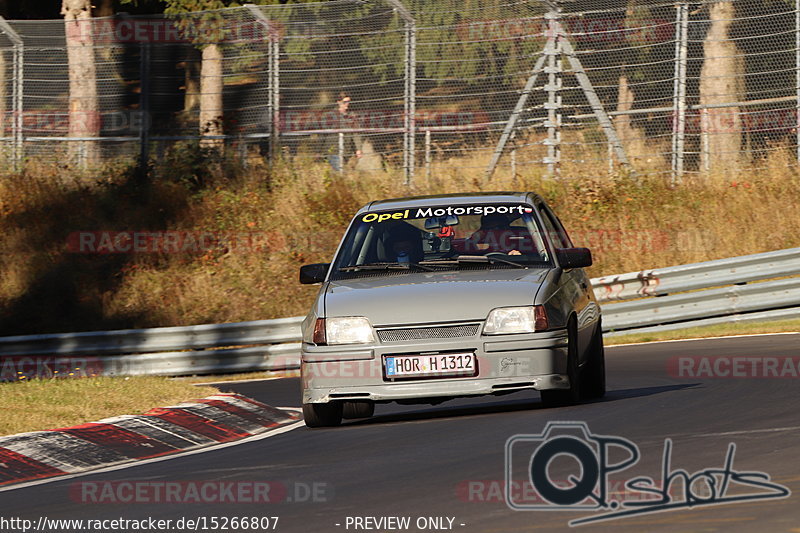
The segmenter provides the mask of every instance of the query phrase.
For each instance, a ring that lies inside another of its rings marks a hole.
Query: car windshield
[[[399,209],[361,213],[350,227],[333,266],[332,279],[398,274],[409,272],[498,268],[526,268],[550,266],[550,259],[532,206],[523,204],[477,204],[467,205]]]

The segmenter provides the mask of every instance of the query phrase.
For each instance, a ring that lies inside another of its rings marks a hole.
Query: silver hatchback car
[[[300,283],[323,283],[303,326],[302,361],[302,404],[306,424],[311,427],[340,425],[342,419],[371,417],[376,403],[388,402],[436,404],[457,397],[506,394],[527,389],[539,390],[545,406],[559,406],[605,395],[605,369],[600,309],[583,268],[592,265],[590,250],[574,247],[558,218],[537,194],[501,192],[405,198],[373,202],[360,209],[352,220],[331,264],[306,265],[300,269]]]

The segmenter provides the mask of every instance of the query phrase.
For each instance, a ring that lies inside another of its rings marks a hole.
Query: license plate
[[[385,369],[387,378],[404,377],[421,377],[441,376],[445,377],[454,376],[473,375],[475,371],[475,355],[471,353],[456,353],[453,354],[417,355],[409,356],[385,356]]]

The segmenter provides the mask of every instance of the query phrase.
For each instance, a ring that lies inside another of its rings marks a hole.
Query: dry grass
[[[238,381],[267,380],[289,378],[295,378],[300,376],[300,369],[294,370],[272,371],[259,371],[228,374],[197,376],[172,378],[176,380],[188,381],[194,384],[208,384],[212,385]]]
[[[97,377],[81,379],[56,379],[24,381],[12,383],[0,383],[0,435],[65,427],[123,414],[139,414],[156,407],[168,406],[218,393],[217,389],[210,386],[195,386],[188,382],[182,382],[159,377],[136,377],[124,378]]]
[[[334,174],[328,166],[301,158],[270,170],[257,161],[247,171],[223,165],[225,180],[200,167],[169,159],[152,182],[141,184],[117,169],[104,173],[99,186],[62,185],[67,179],[48,169],[29,169],[25,174],[0,178],[0,304],[0,335],[238,321],[305,314],[317,289],[297,283],[297,269],[304,263],[328,261],[352,214],[359,206],[376,199],[414,195],[493,190],[529,190],[541,193],[560,215],[578,245],[591,246],[596,261],[589,274],[596,276],[800,246],[800,213],[795,206],[800,195],[800,180],[787,151],[777,150],[767,159],[757,162],[762,171],[689,178],[674,188],[665,175],[632,176],[591,165],[564,165],[562,180],[545,179],[539,167],[519,165],[520,173],[512,177],[505,166],[489,184],[482,179],[486,156],[465,156],[439,162],[427,179],[423,168],[412,187],[405,186],[400,172]],[[69,232],[94,230],[183,231],[249,233],[256,236],[255,246],[212,250],[202,253],[69,254],[64,248]]]

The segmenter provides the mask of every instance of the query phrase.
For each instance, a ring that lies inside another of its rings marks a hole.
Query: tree
[[[195,64],[192,60],[192,54],[188,54],[184,66],[186,73],[186,93],[184,111],[192,110],[198,101],[200,110],[198,124],[200,135],[206,137],[224,135],[223,120],[223,94],[224,90],[223,47],[227,33],[225,15],[214,10],[243,5],[233,0],[163,0],[165,14],[175,16],[179,27],[183,32],[201,51],[200,81],[198,97],[194,74]],[[260,5],[280,4],[279,0],[255,0],[249,3]],[[203,142],[204,146],[220,147],[223,141],[208,139]],[[149,0],[120,0],[122,4],[138,5]]]
[[[624,114],[634,109],[636,94],[631,86],[631,80],[640,81],[647,79],[658,79],[653,72],[648,72],[647,63],[653,62],[652,53],[652,47],[642,47],[643,42],[655,41],[649,33],[643,35],[642,29],[655,24],[655,18],[651,9],[646,6],[638,5],[634,0],[628,0],[625,13],[624,26],[626,31],[622,33],[625,43],[622,50],[618,78],[617,111],[621,113],[613,119],[617,133],[629,152],[642,152],[644,140],[644,132],[635,126],[631,115]]]
[[[109,17],[114,15],[116,11],[116,4],[115,0],[98,0],[93,7],[93,17]]]
[[[226,36],[226,21],[223,14],[212,11],[228,7],[240,6],[237,2],[229,0],[163,0],[166,5],[165,14],[182,16],[178,24],[201,50],[200,84],[199,91],[199,132],[202,137],[220,136],[224,134],[223,122],[224,118],[223,96],[224,88],[223,53],[222,49]],[[219,140],[207,139],[201,143],[209,147],[220,147],[223,143]],[[254,4],[267,5],[279,3],[272,0],[255,0]],[[187,105],[191,97],[189,91],[192,84],[187,82]],[[191,62],[186,61],[187,78],[190,74]]]
[[[96,81],[96,68],[93,38],[91,28],[91,0],[62,0],[62,14],[64,18],[70,82],[69,105],[69,137],[98,137],[100,132],[100,121],[98,97]],[[98,146],[96,141],[78,141],[69,143],[70,156],[85,164],[94,162],[98,155]]]
[[[730,29],[737,13],[733,1],[723,1],[710,5],[709,10],[709,17],[711,24],[703,46],[704,56],[700,82],[700,104],[704,106],[742,101],[745,92],[744,79],[744,60],[735,41],[730,39]],[[708,140],[708,150],[702,150],[702,164],[712,169],[723,170],[735,165],[742,147],[742,120],[739,107],[728,107],[724,108],[708,108],[702,110],[701,131]]]

